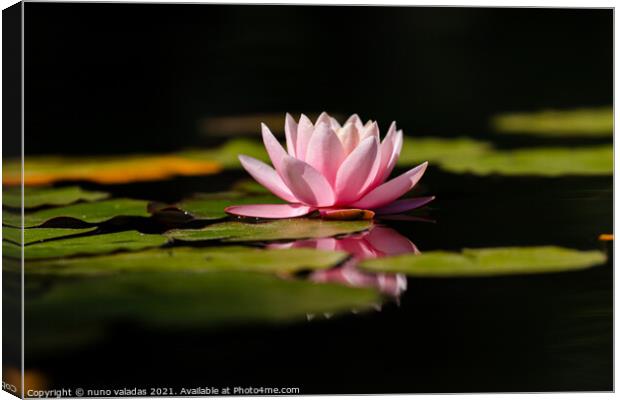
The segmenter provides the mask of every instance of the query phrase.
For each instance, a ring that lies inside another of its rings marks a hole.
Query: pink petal
[[[315,122],[315,127],[322,123],[326,124],[329,126],[331,126],[331,118],[326,112],[322,112],[319,116]]]
[[[328,207],[334,204],[335,200],[333,189],[327,180],[323,175],[310,165],[298,159],[286,155],[283,161],[283,171],[281,175],[284,182],[298,200],[305,204],[317,207]]]
[[[373,183],[371,184],[371,188],[373,188],[382,183],[383,183],[391,171],[387,171],[389,163],[393,156],[394,142],[395,137],[396,133],[396,125],[393,121],[385,137],[381,143],[379,150],[381,155],[380,167],[378,172]]]
[[[331,126],[334,131],[338,131],[341,127],[340,123],[334,118],[332,117],[330,117]]]
[[[263,162],[248,156],[240,155],[239,159],[242,165],[249,174],[259,183],[268,189],[275,195],[289,202],[299,202],[285,184],[273,168]]]
[[[380,151],[380,145],[377,138],[375,138],[377,145],[377,155],[376,155],[371,169],[368,175],[366,180],[362,186],[359,192],[358,198],[363,196],[369,191],[375,187],[371,185],[373,185],[380,171],[381,165],[381,161],[382,159]]]
[[[306,156],[306,162],[324,175],[330,183],[334,182],[338,169],[345,157],[344,150],[341,143],[336,134],[326,123],[318,123],[308,145],[308,150]]]
[[[357,146],[359,142],[359,137],[358,132],[353,123],[347,122],[341,129],[337,131],[337,135],[342,144],[345,154],[350,154]]]
[[[225,208],[225,212],[240,216],[262,218],[271,218],[275,219],[284,218],[291,218],[305,215],[315,210],[311,207],[298,204],[258,204],[254,205],[246,205],[230,206]]]
[[[313,133],[314,127],[311,121],[302,113],[298,125],[297,133],[296,154],[296,158],[297,158],[303,161],[305,160],[307,148],[308,143]]]
[[[358,132],[360,132],[363,130],[364,126],[361,121],[361,120],[357,114],[354,114],[350,116],[345,123],[352,123]]]
[[[349,206],[367,209],[374,209],[379,208],[392,202],[403,195],[415,186],[425,172],[428,162],[424,163],[389,181],[377,187],[365,195],[358,201]]]
[[[296,155],[297,129],[297,123],[292,116],[288,113],[286,113],[285,124],[285,133],[287,145],[288,154],[293,157],[297,156]]]
[[[389,256],[410,253],[418,254],[420,252],[413,243],[404,236],[393,229],[387,227],[375,226],[368,234],[365,239],[370,245],[374,249],[382,254],[382,256]]]
[[[282,175],[283,164],[282,164],[284,157],[288,156],[287,153],[279,142],[271,132],[267,126],[263,123],[261,125],[263,142],[271,160],[273,165],[280,175]]]
[[[376,209],[377,214],[395,214],[400,213],[424,206],[434,200],[436,196],[430,196],[428,197],[424,197],[403,199],[397,200],[390,204],[386,206]]]
[[[360,133],[360,141],[361,141],[370,136],[375,137],[376,137],[378,141],[380,139],[378,123],[369,121],[367,124]]]
[[[335,188],[336,196],[338,204],[345,205],[358,199],[361,195],[361,191],[374,165],[378,149],[378,144],[375,138],[369,137],[362,142],[344,161],[339,169],[336,177]]]
[[[400,155],[402,149],[403,143],[403,134],[402,130],[398,130],[393,138],[393,145],[392,154],[385,171],[386,173],[385,180],[389,176],[396,164]]]

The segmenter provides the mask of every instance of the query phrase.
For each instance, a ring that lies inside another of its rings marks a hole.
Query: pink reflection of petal
[[[390,228],[379,226],[377,226],[369,232],[365,239],[372,247],[386,256],[390,256],[408,253],[420,254],[420,252],[414,244],[405,237],[394,230]]]
[[[375,251],[363,237],[359,237],[357,238],[347,238],[339,239],[336,245],[336,248],[341,251],[344,251],[350,254],[355,258],[359,260],[370,258],[375,258],[377,255]]]
[[[353,263],[349,263],[335,269],[316,271],[310,275],[310,280],[323,283],[330,282],[343,284],[354,287],[361,287],[374,288],[387,295],[397,298],[405,291],[407,287],[406,277],[401,274],[390,274],[382,273],[374,274],[363,271],[356,267],[356,261]]]
[[[322,238],[301,240],[290,243],[276,243],[268,245],[268,248],[306,248],[343,251],[348,253],[352,256],[341,266],[327,270],[314,271],[310,276],[311,280],[317,282],[334,282],[356,287],[367,287],[374,288],[389,296],[398,297],[406,290],[407,285],[406,276],[399,274],[376,273],[360,270],[357,266],[360,261],[365,259],[382,257],[412,252],[418,255],[419,251],[411,241],[391,228],[380,226],[374,226],[371,230],[342,238]]]

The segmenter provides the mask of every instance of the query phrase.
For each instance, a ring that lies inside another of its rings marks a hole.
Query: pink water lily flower
[[[435,198],[426,197],[397,200],[415,186],[426,170],[427,162],[420,165],[391,180],[386,180],[394,168],[401,151],[404,134],[392,123],[381,142],[377,123],[370,120],[364,125],[355,113],[342,126],[324,111],[313,124],[303,113],[298,123],[287,113],[285,127],[287,150],[283,148],[266,125],[262,123],[262,138],[274,168],[252,157],[240,155],[239,160],[248,173],[259,183],[290,204],[264,204],[231,206],[226,208],[226,212],[240,216],[264,218],[288,218],[302,216],[318,210],[324,216],[350,209],[372,210],[381,213],[398,213],[421,207]]]

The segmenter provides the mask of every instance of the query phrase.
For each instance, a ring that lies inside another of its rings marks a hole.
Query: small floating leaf
[[[331,313],[336,314],[348,312],[352,309],[364,310],[381,301],[380,295],[374,290],[353,288],[335,284],[318,284],[306,281],[281,279],[267,274],[244,272],[225,272],[203,273],[128,272],[93,278],[73,279],[56,279],[49,289],[34,296],[26,295],[25,323],[29,327],[26,338],[31,353],[57,352],[59,348],[73,348],[96,342],[108,326],[125,322],[149,326],[158,329],[219,329],[224,326],[255,323],[305,322],[307,314]],[[31,276],[28,280],[33,282],[37,279]]]
[[[613,107],[601,107],[599,108],[585,108],[570,110],[546,110],[537,112],[507,113],[498,115],[492,119],[492,124],[496,131],[503,133],[529,134],[547,136],[590,136],[611,137],[613,133]]]
[[[372,221],[365,220],[351,221],[325,221],[318,219],[296,218],[298,219],[284,219],[260,223],[226,222],[210,225],[201,229],[181,229],[168,231],[166,235],[172,238],[185,241],[213,240],[217,239],[234,242],[247,241],[265,241],[327,237],[358,232],[369,229],[372,225]]]
[[[54,218],[64,217],[77,219],[84,222],[94,224],[103,222],[118,216],[125,216],[146,217],[150,216],[147,210],[148,201],[121,198],[85,203],[80,203],[63,207],[52,208],[38,211],[25,213],[24,227],[31,227],[38,226]],[[18,227],[21,222],[21,217],[19,214],[4,211],[3,214],[3,223],[7,225]]]
[[[140,250],[151,247],[157,247],[166,244],[167,240],[163,235],[144,234],[133,230],[124,232],[94,235],[57,240],[52,240],[39,243],[33,243],[24,247],[24,255],[25,259],[37,259],[108,253],[121,250],[126,251],[131,251]],[[21,246],[7,241],[3,241],[3,257],[21,258]]]
[[[123,253],[93,257],[61,259],[49,261],[31,262],[26,264],[26,272],[41,274],[83,274],[90,275],[107,274],[128,271],[241,271],[249,271],[273,273],[292,273],[302,270],[313,269],[311,270],[324,269],[337,265],[348,257],[348,253],[333,251],[326,251],[311,249],[263,249],[235,246],[196,248],[175,247],[166,249],[153,249],[139,252]]]
[[[91,227],[83,229],[39,228],[32,228],[24,229],[24,244],[29,244],[41,241],[60,238],[66,236],[70,236],[93,231],[98,228]],[[21,243],[21,229],[12,227],[5,226],[2,228],[3,238],[16,244]]]
[[[238,192],[220,192],[222,193],[202,194],[198,194],[177,204],[178,208],[191,214],[194,218],[201,219],[218,219],[227,217],[229,215],[223,210],[227,207],[232,205],[253,204],[266,204],[283,203],[282,200],[270,194],[251,196]]]
[[[24,208],[32,208],[42,206],[56,206],[72,204],[78,201],[94,201],[106,198],[108,194],[104,192],[94,191],[88,191],[76,186],[70,186],[57,188],[49,187],[24,187]],[[17,186],[4,189],[2,202],[4,206],[16,208],[21,207],[21,189]]]
[[[463,277],[530,274],[566,271],[584,269],[604,263],[606,259],[605,254],[599,251],[583,251],[551,246],[541,247],[517,247],[478,249],[465,249],[460,253],[437,251],[426,252],[419,255],[409,254],[378,259],[366,260],[361,263],[362,268],[373,271],[400,273],[418,277]]]

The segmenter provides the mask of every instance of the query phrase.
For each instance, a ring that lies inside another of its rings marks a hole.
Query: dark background
[[[564,9],[456,8],[332,6],[173,5],[28,3],[25,7],[26,59],[26,153],[100,153],[164,151],[206,143],[198,134],[198,121],[206,117],[252,113],[317,112],[324,110],[341,114],[358,113],[364,118],[377,119],[382,127],[395,119],[408,135],[488,135],[488,117],[498,112],[612,104],[613,71],[613,10]]]

